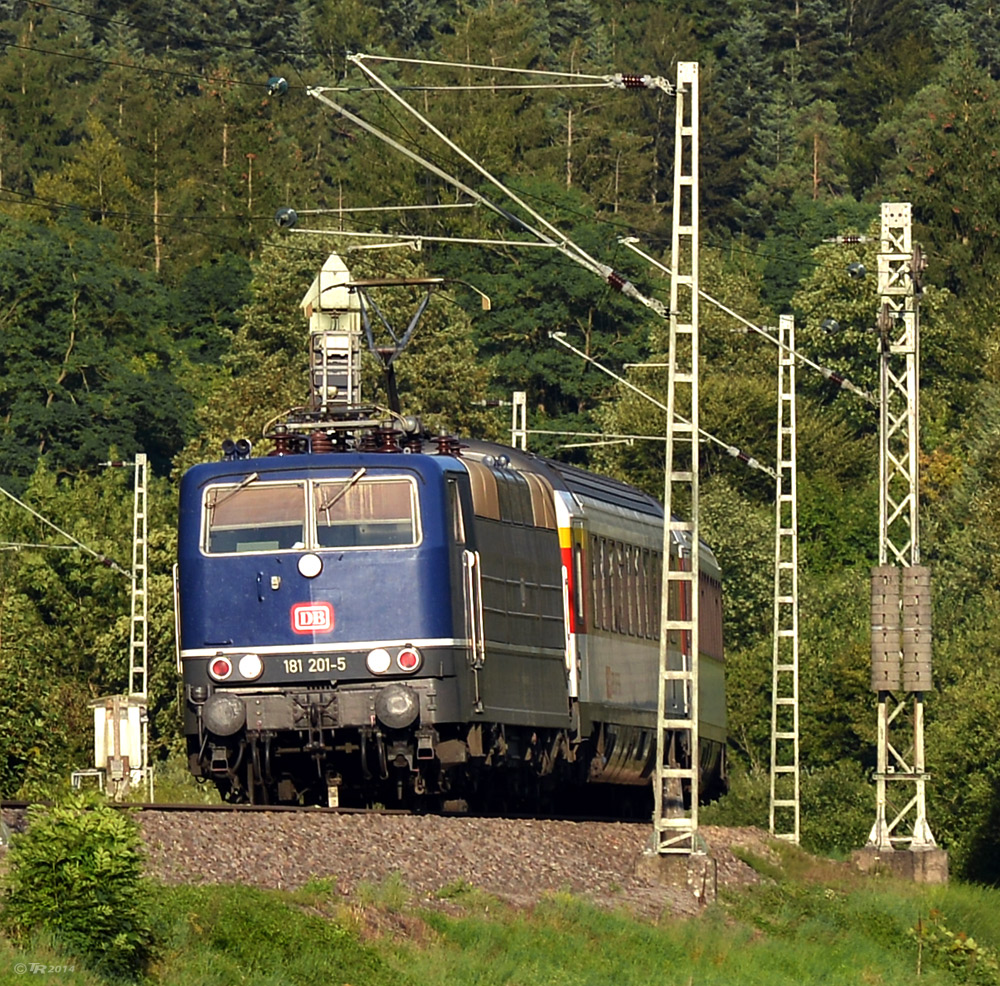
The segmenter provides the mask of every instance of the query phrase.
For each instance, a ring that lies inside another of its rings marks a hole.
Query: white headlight
[[[383,674],[389,669],[392,660],[390,654],[384,648],[376,648],[369,653],[366,659],[366,664],[370,672],[374,674]]]
[[[238,670],[240,675],[245,679],[256,679],[262,674],[263,668],[263,664],[261,658],[255,654],[246,654],[241,657],[238,663]]]
[[[297,565],[299,571],[302,576],[308,578],[315,578],[322,570],[322,562],[319,556],[313,553],[306,553],[299,557]]]

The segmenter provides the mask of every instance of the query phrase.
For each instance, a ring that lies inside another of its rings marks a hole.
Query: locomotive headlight
[[[367,656],[366,661],[366,665],[369,671],[374,674],[384,674],[389,668],[391,664],[391,657],[387,650],[383,648],[375,648]]]
[[[232,674],[233,668],[231,660],[228,657],[220,656],[211,659],[209,663],[209,673],[212,678],[218,681],[226,680]]]
[[[398,683],[392,683],[379,690],[375,705],[376,716],[385,726],[395,729],[403,729],[412,724],[419,714],[419,698],[412,688]]]
[[[415,672],[421,666],[422,658],[418,650],[412,647],[406,647],[399,651],[396,660],[397,665],[401,671],[408,673]]]
[[[256,654],[246,654],[239,659],[238,666],[239,675],[246,679],[251,680],[258,678],[262,674],[263,668],[263,663],[260,657]]]
[[[322,570],[322,562],[319,556],[313,553],[307,553],[300,556],[297,564],[298,570],[303,577],[309,578],[313,578],[320,574]]]

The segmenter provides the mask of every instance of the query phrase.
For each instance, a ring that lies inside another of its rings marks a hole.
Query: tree
[[[1000,130],[1000,84],[975,65],[974,54],[968,48],[953,53],[942,68],[938,82],[923,88],[899,117],[878,128],[877,136],[888,142],[895,152],[883,179],[884,194],[913,203],[917,234],[927,249],[941,251],[948,263],[932,275],[955,291],[985,287],[995,281],[994,269],[1000,254],[1000,158],[997,141]]]
[[[162,470],[184,440],[191,408],[182,380],[184,365],[163,323],[160,291],[148,277],[123,265],[111,233],[82,220],[66,219],[47,227],[0,218],[0,292],[4,321],[4,345],[0,355],[0,449],[5,477],[31,475],[38,456],[43,456],[56,468],[77,472],[91,468],[107,456],[112,445],[128,456],[143,448]]]
[[[78,146],[77,157],[58,172],[39,177],[35,184],[37,196],[63,205],[78,208],[94,222],[105,223],[125,235],[125,244],[134,248],[135,238],[133,231],[140,217],[139,190],[129,175],[120,146],[107,129],[95,116],[89,114],[84,130],[84,139]]]
[[[611,389],[608,378],[549,339],[549,332],[565,331],[569,339],[590,355],[620,369],[623,363],[639,361],[646,353],[644,322],[653,316],[642,306],[613,292],[600,277],[553,250],[533,248],[506,248],[501,252],[481,251],[471,258],[468,251],[455,248],[441,251],[442,269],[449,273],[476,269],[475,285],[492,299],[492,310],[478,317],[474,337],[480,360],[490,361],[493,391],[507,396],[512,389],[527,390],[536,421],[547,419],[544,427],[554,430],[588,430],[589,414]],[[568,230],[568,235],[594,257],[606,251],[604,230],[580,218],[579,196],[547,184],[531,183],[525,190],[535,202],[543,200],[549,216]]]

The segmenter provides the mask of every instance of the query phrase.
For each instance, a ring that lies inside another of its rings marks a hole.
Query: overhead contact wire
[[[501,66],[419,59],[362,53],[348,58],[361,67],[360,60],[366,59],[375,61],[456,68],[489,72],[502,72],[562,78],[594,80],[605,86],[616,88],[655,88],[670,94],[675,94],[675,86],[663,77],[626,73],[604,74],[590,74]]]
[[[417,110],[382,81],[378,75],[363,63],[363,56],[355,54],[347,57],[364,73],[471,167],[519,206],[533,219],[552,234],[551,236],[532,226],[477,193],[477,198],[508,221],[516,224],[540,240],[551,244],[568,257],[600,277],[608,284],[665,318],[670,314],[662,302],[644,295],[628,280],[591,256],[529,206],[515,193],[469,155]],[[442,170],[435,167],[433,172],[445,176]],[[455,184],[458,180],[446,175],[446,179]],[[406,151],[413,158],[413,152]]]
[[[780,349],[809,366],[831,381],[863,398],[874,406],[878,406],[877,400],[869,393],[835,371],[819,364],[797,351],[792,349],[764,330],[699,288],[698,295],[764,338]],[[619,241],[646,260],[672,277],[674,272],[664,264],[636,247],[634,237],[625,237]]]
[[[76,547],[90,555],[103,565],[131,579],[132,575],[124,570],[112,559],[96,551],[58,526],[22,500],[1,486],[0,493],[7,497],[17,505],[21,507],[65,538],[72,542]]]
[[[591,356],[569,343],[561,332],[550,332],[549,337],[612,378],[617,382],[627,387],[665,412],[669,412],[667,406],[628,380],[608,368]],[[750,467],[765,473],[773,479],[777,478],[775,472],[756,458],[699,427],[698,432],[706,440],[722,447],[729,455],[742,461]],[[686,425],[691,425],[690,420],[675,412],[676,420]]]

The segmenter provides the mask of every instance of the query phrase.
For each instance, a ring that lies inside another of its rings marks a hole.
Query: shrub
[[[853,761],[844,760],[813,769],[803,768],[801,772],[800,803],[802,848],[815,853],[840,855],[864,847],[875,813],[875,791],[863,768]],[[704,824],[767,827],[769,822],[770,780],[766,769],[737,769],[732,772],[728,793],[713,804],[703,809],[700,816]]]
[[[141,874],[142,850],[138,825],[128,814],[85,796],[73,795],[57,806],[31,808],[27,832],[12,837],[8,858],[9,870],[4,889],[3,925],[15,939],[23,940],[29,935],[43,931],[96,969],[116,976],[135,976],[147,961],[152,938],[147,910],[147,895]]]

